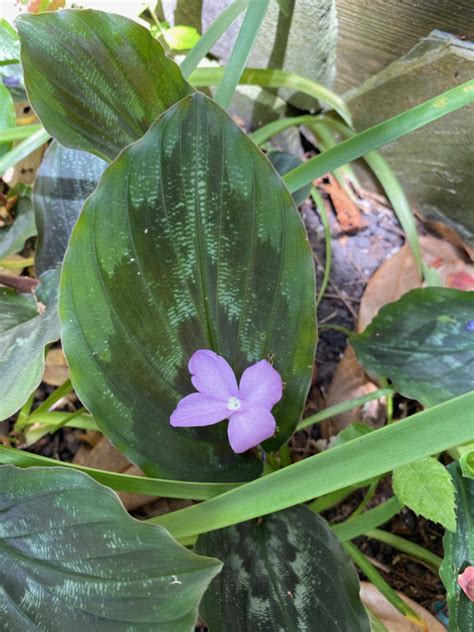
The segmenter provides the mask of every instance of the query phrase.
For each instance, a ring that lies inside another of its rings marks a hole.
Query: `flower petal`
[[[188,366],[191,376],[192,383],[197,390],[211,397],[220,398],[227,400],[233,396],[238,396],[238,388],[236,378],[232,369],[226,360],[211,350],[198,350],[191,356]]]
[[[282,397],[282,379],[279,373],[265,360],[262,360],[247,368],[243,373],[240,382],[240,395],[243,400],[255,406],[267,408],[269,411]]]
[[[276,429],[276,423],[272,414],[266,408],[252,408],[244,413],[236,413],[230,417],[228,428],[228,437],[232,450],[236,453],[241,453],[251,448],[256,446],[273,435]]]
[[[468,566],[462,574],[458,575],[457,581],[460,586],[465,594],[470,600],[474,602],[474,566]]]
[[[203,426],[211,425],[219,422],[229,417],[229,412],[226,401],[221,399],[213,398],[201,393],[192,393],[181,400],[169,419],[172,426],[186,427]]]

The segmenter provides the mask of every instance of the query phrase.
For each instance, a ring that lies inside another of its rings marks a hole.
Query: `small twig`
[[[19,277],[11,276],[4,274],[0,273],[0,284],[15,289],[19,292],[24,293],[32,293],[33,295],[35,288],[39,285],[39,280],[24,276]]]

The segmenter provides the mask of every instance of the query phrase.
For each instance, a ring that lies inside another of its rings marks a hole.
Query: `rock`
[[[382,153],[399,177],[413,207],[429,220],[443,222],[456,231],[462,239],[470,245],[474,246],[474,223],[472,175],[474,171],[474,158],[472,151],[474,140],[474,128],[473,124],[474,104],[454,112],[410,134],[383,148]],[[387,119],[472,78],[474,71],[474,44],[439,31],[433,31],[429,36],[423,39],[407,54],[365,82],[359,87],[346,94],[346,101],[353,116],[355,128],[359,131]]]

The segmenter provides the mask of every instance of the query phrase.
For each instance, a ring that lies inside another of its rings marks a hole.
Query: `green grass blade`
[[[42,128],[34,133],[0,158],[0,176],[2,176],[7,170],[15,165],[34,151],[40,147],[50,139],[50,135]]]
[[[232,52],[225,68],[223,77],[218,86],[215,96],[215,100],[224,108],[228,107],[251,52],[260,27],[263,21],[269,4],[269,0],[250,0],[249,6],[247,10],[240,30]]]
[[[332,530],[341,542],[349,541],[366,533],[368,530],[373,529],[387,522],[401,510],[402,506],[396,497],[392,497],[387,501],[368,511],[356,517],[351,517],[343,522],[332,526]]]
[[[185,482],[162,479],[134,476],[95,469],[59,461],[12,448],[0,446],[0,464],[9,464],[25,468],[36,466],[66,467],[86,473],[98,482],[103,484],[117,491],[172,498],[179,498],[199,500],[206,500],[236,487],[237,484]]]
[[[287,174],[283,178],[291,192],[295,191],[327,173],[407,134],[444,116],[453,111],[474,101],[474,80],[471,80],[377,125],[369,128],[323,153],[311,159]]]
[[[263,126],[257,130],[249,134],[249,136],[257,145],[261,145],[270,138],[292,127],[300,125],[307,125],[318,122],[320,119],[320,115],[304,115],[296,117],[285,117],[269,123]]]
[[[187,80],[191,74],[197,67],[201,60],[208,54],[211,49],[227,30],[234,21],[249,5],[249,0],[237,0],[221,13],[206,31],[185,58],[180,66],[183,75]]]
[[[0,144],[8,143],[14,141],[18,140],[22,140],[30,137],[34,133],[42,130],[42,125],[38,124],[32,124],[30,125],[22,125],[14,127],[4,129],[0,130]]]
[[[287,508],[330,492],[386,473],[397,467],[474,439],[474,427],[466,421],[474,404],[474,391],[473,391],[383,428],[277,471],[262,478],[252,481],[207,502],[151,520],[166,527],[175,537],[180,538],[213,530]]]
[[[327,288],[329,282],[332,262],[332,255],[331,232],[328,215],[324,201],[320,193],[316,187],[312,187],[311,191],[311,195],[321,220],[324,229],[325,245],[325,261],[323,277],[318,293],[316,301],[316,308],[318,308]]]
[[[442,562],[442,558],[441,558],[430,551],[419,545],[389,532],[374,528],[372,528],[363,534],[368,537],[384,543],[396,549],[401,552],[411,556],[424,562],[430,566],[433,570],[437,571]]]
[[[350,113],[342,98],[322,85],[287,71],[275,69],[245,69],[240,77],[239,84],[244,85],[256,85],[269,88],[288,88],[300,91],[316,99],[327,106],[333,108],[350,126],[351,122]],[[189,80],[194,87],[206,87],[218,85],[224,73],[224,68],[199,68],[194,71]]]

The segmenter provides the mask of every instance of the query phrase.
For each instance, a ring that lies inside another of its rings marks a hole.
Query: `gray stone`
[[[428,219],[446,223],[458,233],[470,246],[474,246],[474,155],[472,149],[474,145],[474,104],[454,112],[410,134],[383,148],[382,153],[399,177],[412,205]],[[347,93],[347,103],[354,119],[355,128],[359,131],[376,124],[470,79],[474,76],[474,44],[439,31],[433,31],[428,37],[423,39],[406,55],[369,79],[360,87]]]

